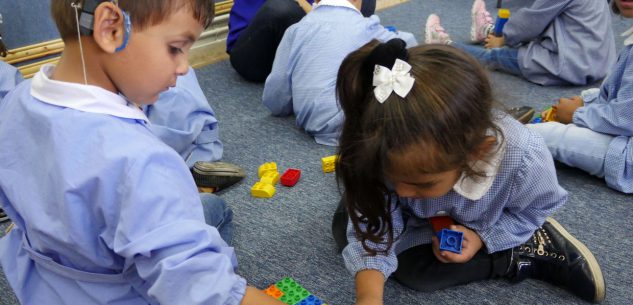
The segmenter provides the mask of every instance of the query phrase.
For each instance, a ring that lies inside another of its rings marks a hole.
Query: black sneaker
[[[224,189],[242,180],[245,176],[245,171],[240,167],[233,164],[222,162],[205,162],[199,161],[194,164],[191,170],[194,179],[198,187],[203,187],[214,188],[218,190]]]
[[[517,282],[527,278],[533,278],[548,282],[565,289],[587,301],[600,303],[604,300],[606,291],[604,279],[599,264],[588,248],[569,233],[554,219],[548,218],[541,228],[537,229],[530,240],[520,246],[513,249],[512,258],[508,275],[512,281]]]
[[[10,219],[8,217],[7,215],[4,211],[4,210],[0,208],[0,223],[4,222]]]
[[[509,108],[506,112],[520,122],[524,124],[525,124],[529,123],[534,115],[535,111],[534,108],[527,106],[523,106],[519,107]]]

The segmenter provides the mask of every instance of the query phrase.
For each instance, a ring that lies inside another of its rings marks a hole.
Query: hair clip
[[[374,94],[377,100],[382,103],[394,92],[401,97],[406,97],[411,90],[415,80],[411,75],[409,71],[413,68],[407,63],[400,59],[396,59],[392,68],[392,69],[379,65],[375,65],[373,80]]]

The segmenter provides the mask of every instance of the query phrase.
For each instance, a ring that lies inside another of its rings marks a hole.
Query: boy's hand
[[[485,42],[484,46],[486,49],[499,48],[504,47],[505,43],[504,37],[497,37],[492,34],[489,34],[485,40]]]
[[[448,251],[439,251],[439,239],[435,236],[432,237],[432,247],[435,255],[438,260],[444,263],[463,263],[467,262],[482,248],[483,244],[478,234],[474,231],[466,227],[459,225],[451,225],[449,229],[463,233],[462,253],[459,254]]]
[[[577,108],[582,107],[584,103],[583,99],[579,96],[575,96],[571,98],[563,98],[559,99],[559,104],[551,106],[556,109],[556,118],[560,123],[567,124],[572,123],[573,115]]]
[[[308,13],[312,10],[312,6],[305,0],[295,0],[304,11],[306,14]]]

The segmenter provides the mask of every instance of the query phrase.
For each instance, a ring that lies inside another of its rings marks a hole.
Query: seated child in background
[[[5,95],[11,90],[19,83],[23,80],[21,73],[13,66],[2,61],[0,61],[0,103]]]
[[[359,10],[363,0],[322,0],[306,17],[286,31],[277,51],[272,71],[266,80],[263,96],[263,104],[276,116],[286,116],[294,113],[298,125],[315,138],[317,143],[328,145],[337,145],[341,126],[344,118],[337,102],[335,91],[336,77],[340,64],[347,55],[373,39],[384,41],[398,37],[405,39],[409,47],[417,45],[417,42],[411,33],[390,31],[381,26],[378,16],[364,17]]]
[[[559,122],[551,122],[527,125],[528,127],[540,133],[544,138],[554,158],[570,166],[579,168],[591,174],[605,179],[608,186],[624,193],[633,193],[633,35],[625,41],[625,46],[620,53],[617,63],[599,89],[584,90],[582,95],[570,98],[560,98],[559,104],[552,106],[555,110],[555,119]],[[630,1],[614,0],[612,4],[613,11],[627,18],[633,18],[633,5]],[[624,34],[632,35],[633,28]]]
[[[151,123],[150,128],[161,140],[174,149],[181,155],[191,170],[197,186],[205,188],[223,189],[241,180],[245,175],[244,170],[236,165],[224,162],[215,162],[222,158],[223,146],[220,140],[218,121],[198,82],[194,69],[190,67],[187,74],[178,77],[176,86],[162,93],[156,103],[143,106],[143,111]]]
[[[345,193],[333,221],[334,238],[341,249],[346,266],[356,277],[357,304],[382,304],[384,281],[391,275],[404,285],[416,290],[431,291],[480,280],[503,277],[515,281],[531,278],[543,280],[566,289],[588,301],[601,302],[605,296],[605,283],[598,263],[587,247],[573,237],[557,222],[549,216],[566,202],[568,193],[559,186],[552,158],[541,137],[507,115],[492,109],[493,98],[490,83],[485,71],[476,60],[461,50],[449,46],[429,45],[405,49],[402,43],[390,41],[385,44],[371,43],[348,56],[342,64],[338,75],[337,90],[346,119],[341,134],[337,176]],[[460,254],[441,250],[429,221],[433,216],[449,216],[458,223],[450,228],[463,233],[463,247]]]
[[[615,60],[616,52],[609,9],[607,1],[585,0],[535,0],[528,6],[513,12],[503,29],[503,37],[493,36],[494,25],[483,0],[475,0],[471,12],[472,23],[471,28],[471,41],[479,43],[485,42],[485,48],[452,41],[440,24],[440,18],[434,13],[427,18],[425,43],[451,44],[468,52],[486,66],[523,77],[532,82],[542,85],[586,85],[603,79]]]
[[[311,4],[319,1],[309,0],[234,0],[229,17],[229,33],[227,39],[227,52],[230,56],[230,62],[233,68],[243,77],[247,80],[255,82],[264,82],[271,71],[277,48],[287,28],[302,19],[311,9]],[[364,0],[361,11],[366,18],[373,15],[377,0]]]
[[[32,80],[22,82],[5,97],[0,105],[0,195],[0,203],[16,226],[0,241],[0,264],[20,304],[283,304],[258,290],[247,286],[245,280],[235,273],[237,263],[233,249],[229,246],[232,230],[231,211],[219,197],[209,194],[198,194],[189,170],[182,158],[153,134],[146,117],[139,107],[156,101],[161,91],[176,84],[177,76],[187,74],[189,49],[213,16],[213,2],[195,0],[154,0],[84,1],[81,8],[67,0],[52,0],[52,13],[65,45],[60,62],[56,67],[45,64]],[[79,14],[94,14],[94,22],[80,26],[76,20]]]
[[[22,80],[22,76],[18,70],[14,67],[0,60],[0,106],[5,95],[11,90]],[[4,211],[0,207],[0,222],[8,221],[8,217]]]

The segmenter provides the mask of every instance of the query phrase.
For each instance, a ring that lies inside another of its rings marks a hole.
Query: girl
[[[582,169],[595,176],[604,177],[608,186],[624,193],[633,193],[633,35],[625,40],[625,47],[620,53],[619,58],[616,65],[599,90],[595,89],[584,91],[582,95],[570,99],[561,98],[558,105],[554,105],[558,122],[527,125],[532,129],[540,133],[544,138],[554,158],[568,165]],[[627,18],[633,18],[633,5],[632,1],[616,0],[612,2],[612,8],[615,13]],[[624,34],[632,35],[633,28]]]
[[[383,44],[373,41],[351,54],[344,60],[338,75],[337,90],[346,119],[342,131],[336,176],[346,191],[333,221],[333,232],[347,267],[356,276],[357,304],[382,304],[384,280],[390,276],[412,289],[430,291],[484,279],[502,277],[517,281],[530,277],[544,280],[567,289],[585,300],[599,302],[604,299],[605,285],[598,263],[588,249],[548,215],[566,202],[567,194],[558,184],[552,159],[541,138],[510,117],[492,109],[493,101],[488,76],[474,58],[455,48],[443,45],[427,45],[407,50],[403,41],[395,39]],[[461,254],[441,250],[428,219],[439,215],[452,217],[457,224],[449,228],[463,233],[464,239]]]
[[[543,85],[586,85],[604,78],[609,68],[615,61],[615,46],[611,24],[611,19],[606,1],[586,0],[535,0],[529,5],[513,12],[504,28],[502,37],[491,35],[494,25],[483,0],[475,0],[471,12],[471,41],[480,43],[485,41],[485,48],[451,41],[449,36],[441,26],[439,17],[433,14],[428,17],[426,25],[426,43],[446,43],[462,49],[474,56],[484,65],[512,74],[522,76],[532,82]]]

